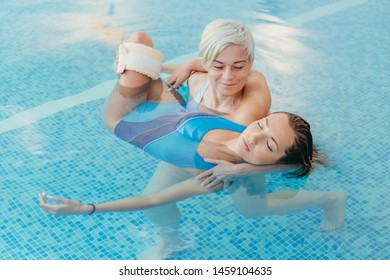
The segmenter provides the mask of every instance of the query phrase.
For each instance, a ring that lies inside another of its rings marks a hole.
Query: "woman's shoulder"
[[[270,94],[269,88],[265,77],[262,73],[256,70],[252,70],[249,75],[244,90],[244,97],[250,98],[258,96],[263,96],[268,97]]]
[[[270,109],[271,103],[271,95],[265,77],[261,72],[252,70],[249,76],[246,84],[244,88],[243,97],[241,101],[240,108],[236,114],[236,118],[242,120],[239,122],[247,124],[256,119],[262,118],[268,114]]]
[[[267,82],[266,83],[266,78],[263,73],[257,70],[253,69],[252,69],[249,74],[248,78],[248,82],[250,80],[254,80],[258,82],[259,84],[259,82],[264,83],[266,84]]]

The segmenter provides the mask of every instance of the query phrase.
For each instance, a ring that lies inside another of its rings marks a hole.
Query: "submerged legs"
[[[144,212],[151,222],[155,225],[159,235],[159,240],[155,245],[145,250],[138,258],[141,259],[164,259],[176,251],[184,249],[185,247],[184,241],[179,237],[179,223],[181,216],[180,211],[176,203],[167,204],[149,209]],[[167,188],[179,182],[182,182],[194,176],[183,169],[167,163],[161,162],[158,166],[145,191],[145,194],[158,192]]]
[[[282,190],[262,196],[257,195],[251,196],[248,195],[245,188],[241,187],[236,191],[230,195],[240,211],[245,217],[257,217],[269,215],[283,215],[298,211],[319,207],[323,209],[324,213],[323,221],[320,228],[324,231],[330,231],[338,229],[343,225],[345,217],[345,207],[346,193],[340,190],[332,191],[318,191],[296,190]],[[265,184],[265,180],[257,182]]]

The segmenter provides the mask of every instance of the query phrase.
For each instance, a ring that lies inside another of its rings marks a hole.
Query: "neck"
[[[212,94],[209,95],[208,102],[207,106],[216,110],[217,110],[229,113],[231,111],[235,111],[238,107],[240,103],[242,96],[242,91],[230,96],[230,95],[227,96],[217,91],[213,91]]]
[[[225,142],[224,144],[226,148],[227,153],[228,153],[235,157],[236,159],[236,163],[240,162],[244,161],[243,160],[238,154],[236,151],[236,146],[238,139],[239,138],[235,137]]]
[[[237,163],[242,162],[242,158],[238,156],[236,152],[235,151],[235,144],[238,138],[235,138],[219,143],[204,141],[201,142],[202,146],[201,150],[202,150],[201,156],[205,158],[209,158],[217,160],[222,160],[227,161],[233,163]]]

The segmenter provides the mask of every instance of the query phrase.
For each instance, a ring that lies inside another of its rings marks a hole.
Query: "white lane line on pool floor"
[[[288,19],[287,22],[294,25],[299,26],[300,26],[308,22],[314,21],[320,18],[331,15],[343,10],[351,8],[355,6],[363,4],[367,2],[369,0],[343,0],[345,1],[340,1],[335,3],[319,7],[314,9],[295,17]]]
[[[105,97],[110,93],[116,81],[116,79],[98,85],[83,92],[72,96],[48,102],[16,114],[4,120],[0,121],[0,134],[20,128],[31,124],[39,120],[75,106]],[[302,25],[308,22],[314,21],[325,16],[328,16],[338,12],[367,2],[369,0],[344,0],[317,8],[287,20],[288,23],[298,26]],[[182,58],[194,55],[192,54],[188,55],[180,56],[174,59],[175,62],[179,61],[183,62]]]
[[[97,86],[91,88],[81,93],[48,102],[27,110],[23,111],[12,116],[4,120],[0,121],[0,134],[26,126],[27,126],[39,120],[50,116],[57,113],[78,105],[106,97],[110,94],[117,80],[116,79],[101,84]]]

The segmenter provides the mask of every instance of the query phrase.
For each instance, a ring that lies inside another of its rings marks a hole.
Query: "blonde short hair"
[[[203,31],[199,46],[199,56],[205,68],[208,68],[218,55],[227,47],[234,45],[241,45],[248,54],[248,61],[252,64],[254,60],[254,40],[251,31],[243,24],[235,20],[229,19],[218,19],[209,23]]]

